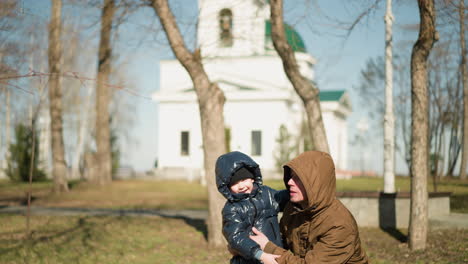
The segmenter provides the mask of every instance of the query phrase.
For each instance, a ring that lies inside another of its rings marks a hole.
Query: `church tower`
[[[265,32],[266,28],[265,24],[269,17],[269,5],[267,0],[199,0],[199,8],[200,12],[198,30],[197,28],[198,46],[201,48],[202,56],[206,58],[219,57],[238,57],[258,55],[262,55],[266,53],[265,44]]]
[[[227,143],[231,150],[237,150],[251,155],[268,175],[274,177],[277,168],[276,153],[280,152],[277,140],[280,136],[281,127],[286,127],[292,138],[299,138],[304,116],[300,100],[284,71],[282,61],[273,47],[271,37],[270,0],[198,0],[199,11],[197,33],[197,45],[200,49],[204,68],[211,81],[216,83],[224,93],[226,100],[223,110],[225,126],[230,136]],[[160,89],[153,94],[153,99],[158,102],[158,164],[157,175],[162,178],[195,180],[203,177],[204,154],[198,101],[192,81],[185,68],[175,59],[160,61]],[[346,153],[346,116],[350,110],[340,101],[343,93],[339,93],[329,102],[323,102],[322,113],[328,135],[332,156],[339,158],[334,163],[341,169],[346,168],[346,156],[337,156]],[[285,23],[284,27],[286,38],[293,51],[301,74],[310,81],[314,80],[313,66],[316,61],[307,51],[299,33]],[[338,113],[337,108],[345,110]]]

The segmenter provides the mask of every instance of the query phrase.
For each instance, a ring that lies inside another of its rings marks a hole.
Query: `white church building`
[[[260,166],[263,172],[264,178],[279,176],[276,158],[279,154],[280,142],[280,127],[284,125],[291,136],[290,144],[299,146],[298,150],[302,151],[304,121],[307,117],[301,101],[284,72],[281,60],[272,46],[268,0],[199,0],[200,17],[197,32],[197,42],[200,47],[204,66],[210,80],[217,83],[225,95],[224,116],[226,129],[229,133],[229,149],[243,152],[251,156]],[[158,166],[156,176],[163,178],[198,180],[203,176],[203,148],[199,112],[196,94],[191,80],[188,74],[178,61],[174,59],[160,61],[160,89],[152,95],[158,106]],[[349,97],[345,91],[320,91],[321,108],[331,154],[335,162],[337,170],[347,170],[348,132],[346,120],[351,111]],[[312,82],[314,78],[314,58],[308,53],[300,36],[292,27],[286,26],[288,41],[293,48],[302,74]]]

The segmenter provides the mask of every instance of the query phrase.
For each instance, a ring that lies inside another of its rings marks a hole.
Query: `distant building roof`
[[[291,46],[294,52],[306,52],[306,48],[304,43],[301,37],[298,32],[294,30],[294,28],[289,25],[285,23],[284,25],[286,33],[286,37],[288,42]],[[266,19],[265,24],[265,35],[266,39],[270,41],[271,39],[271,21]]]
[[[320,101],[339,101],[345,92],[344,90],[325,90],[319,92]]]

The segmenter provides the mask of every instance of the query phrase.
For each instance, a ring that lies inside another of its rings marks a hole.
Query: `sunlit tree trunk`
[[[224,119],[223,110],[225,99],[224,94],[217,84],[210,81],[201,61],[200,54],[200,50],[191,53],[186,46],[178,28],[174,17],[168,5],[167,0],[152,0],[152,6],[160,20],[175,56],[187,71],[191,78],[198,100],[200,114],[204,156],[204,164],[205,174],[208,191],[209,206],[208,231],[208,241],[211,246],[221,246],[226,244],[222,232],[222,222],[221,213],[224,203],[224,199],[217,190],[215,179],[215,165],[216,159],[226,151],[225,146]]]
[[[52,151],[52,155],[53,159],[52,164],[52,174],[54,181],[54,192],[64,192],[68,191],[68,187],[66,179],[67,169],[64,152],[63,131],[62,108],[62,95],[60,82],[62,49],[61,44],[61,30],[62,26],[61,17],[61,10],[62,4],[61,0],[52,0],[51,11],[51,16],[49,26],[49,36],[48,59],[50,76],[49,83],[49,96],[51,127]]]
[[[311,82],[301,75],[294,53],[286,38],[283,16],[283,0],[270,0],[271,16],[271,21],[272,27],[271,29],[272,39],[275,49],[281,58],[283,63],[283,67],[286,74],[300,98],[302,99],[308,119],[308,125],[314,148],[313,149],[329,153],[329,148],[325,130],[322,117],[318,88]]]
[[[428,117],[429,113],[428,108],[428,86],[427,59],[434,44],[437,39],[436,27],[435,20],[436,16],[434,6],[434,0],[418,0],[420,18],[419,35],[417,40],[413,47],[411,59],[411,84],[412,94],[411,98],[412,106],[412,114],[411,155],[412,159],[411,170],[411,198],[409,230],[409,246],[411,250],[425,249],[426,245],[428,226],[428,194],[427,190],[428,166]]]
[[[462,77],[463,93],[463,135],[462,156],[460,170],[460,179],[467,179],[466,167],[468,160],[468,75],[466,62],[467,58],[466,41],[465,43],[464,27],[465,19],[464,12],[465,14],[464,0],[460,0],[459,12],[460,30],[461,59],[460,69]]]
[[[9,146],[11,138],[10,133],[11,129],[10,108],[10,92],[8,88],[4,86],[5,92],[5,107],[6,111],[5,112],[5,124],[4,129],[5,139],[4,146],[5,144],[4,150],[5,148],[4,156],[0,164],[0,168],[6,168],[7,166],[7,161],[9,158]],[[1,144],[0,147],[2,146]]]
[[[385,18],[386,29],[385,44],[385,105],[384,128],[384,193],[394,193],[395,191],[394,173],[395,147],[395,120],[393,112],[393,75],[392,52],[392,24],[394,19],[392,12],[392,0],[387,0],[387,8]]]
[[[108,84],[111,71],[111,61],[112,53],[111,40],[112,22],[115,11],[115,4],[114,0],[105,0],[104,5],[102,9],[100,39],[98,55],[97,85],[96,96],[96,139],[97,151],[96,156],[97,175],[92,176],[93,181],[101,185],[104,185],[112,181],[111,169],[112,165],[111,157],[110,134],[110,121],[109,106],[111,93]]]
[[[87,138],[87,133],[89,129],[89,120],[91,104],[92,87],[90,85],[87,89],[87,93],[85,99],[85,103],[84,103],[81,121],[79,127],[77,144],[72,163],[72,179],[78,178],[79,172],[79,165],[84,151],[85,145]]]
[[[11,141],[11,133],[10,135],[11,129],[11,111],[10,96],[10,92],[8,88],[4,88],[6,89],[5,94],[6,92],[6,110],[5,117],[6,115],[5,122],[5,143],[6,147],[5,152],[5,157],[4,164],[3,168],[6,168],[7,161],[9,158],[9,145]]]

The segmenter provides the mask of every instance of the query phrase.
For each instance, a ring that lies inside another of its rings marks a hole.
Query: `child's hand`
[[[275,255],[267,253],[264,252],[261,256],[260,259],[262,263],[267,264],[278,264],[276,260],[281,255]]]
[[[263,251],[266,245],[269,241],[269,239],[261,232],[254,227],[253,226],[252,230],[255,235],[253,236],[249,236],[250,238],[251,239],[259,245]]]

